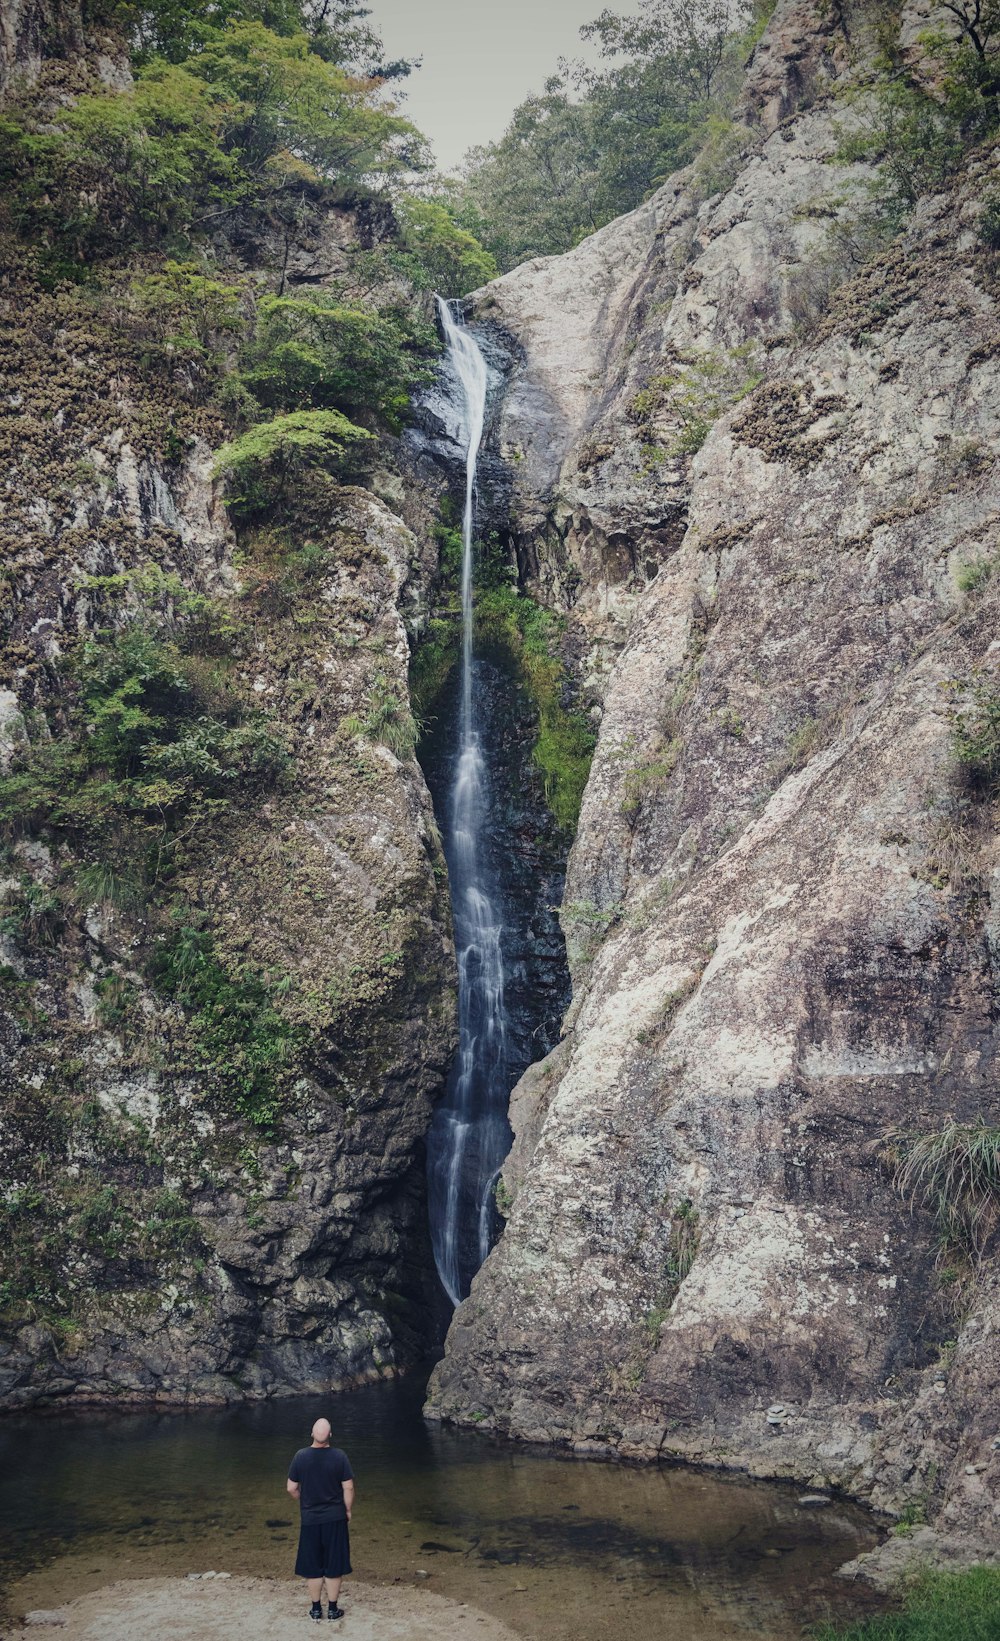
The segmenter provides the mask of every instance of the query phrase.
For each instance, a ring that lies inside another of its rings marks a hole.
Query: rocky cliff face
[[[504,443],[516,474],[515,544],[538,593],[568,615],[600,734],[563,906],[576,988],[562,1043],[516,1090],[506,1186],[515,1200],[505,1233],[456,1316],[429,1400],[434,1414],[585,1452],[689,1457],[843,1488],[988,1546],[998,1520],[997,1294],[989,1257],[951,1295],[929,1215],[900,1201],[882,1160],[887,1134],[938,1131],[946,1119],[1000,1121],[996,1078],[998,858],[993,800],[956,766],[951,713],[973,682],[995,691],[997,583],[987,569],[997,551],[1000,378],[995,337],[995,275],[973,232],[992,159],[945,196],[924,200],[904,231],[858,271],[840,263],[836,228],[862,194],[867,170],[837,159],[848,110],[835,96],[864,52],[865,10],[782,0],[749,73],[740,140],[724,176],[689,171],[565,257],[528,263],[480,294],[479,308],[514,334],[525,358],[505,404]],[[904,10],[899,27],[915,40],[927,8]]]
[[[199,724],[263,723],[284,747],[282,772],[197,808],[193,825],[170,834],[171,864],[145,899],[126,890],[133,825],[123,798],[120,835],[101,841],[102,875],[88,877],[72,834],[25,808],[0,867],[4,1091],[0,1122],[0,1405],[16,1407],[55,1397],[196,1400],[335,1388],[413,1363],[437,1338],[437,1294],[426,1224],[423,1140],[454,1044],[454,963],[444,865],[428,792],[405,735],[409,632],[420,626],[438,557],[427,527],[435,501],[426,482],[403,487],[390,442],[366,487],[304,480],[278,527],[247,527],[237,542],[211,462],[226,430],[199,363],[153,345],[137,331],[124,284],[53,287],[5,252],[0,301],[4,665],[0,688],[3,768],[69,732],[75,699],[71,659],[89,636],[138,629],[180,640],[190,622],[209,621],[182,687],[201,701]],[[343,208],[305,216],[280,236],[217,246],[223,269],[251,268],[262,289],[341,275],[344,248],[368,243],[379,226]],[[30,76],[45,49],[72,55],[71,11],[24,7],[8,16],[0,63]],[[208,992],[163,983],[170,952],[210,980]],[[239,1079],[274,1092],[271,1120],[249,1116]],[[376,708],[402,724],[397,753],[371,728]]]

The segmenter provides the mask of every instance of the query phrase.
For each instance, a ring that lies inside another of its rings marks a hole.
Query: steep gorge
[[[750,68],[741,111],[749,138],[722,185],[693,168],[566,256],[529,262],[479,294],[474,309],[511,332],[525,358],[506,398],[501,441],[515,476],[514,541],[529,586],[563,613],[601,729],[562,906],[575,984],[563,1041],[514,1091],[506,1231],[456,1316],[428,1403],[435,1415],[592,1454],[677,1455],[842,1488],[993,1550],[1000,1474],[995,1257],[960,1276],[940,1254],[931,1213],[899,1199],[885,1155],[894,1133],[937,1132],[951,1119],[996,1125],[996,837],[993,799],[955,762],[955,706],[996,688],[996,584],[981,570],[996,554],[1000,381],[995,362],[995,275],[974,230],[997,161],[986,156],[948,192],[921,201],[907,226],[856,272],[836,264],[834,228],[864,196],[871,168],[840,157],[853,114],[841,94],[865,62],[869,10],[781,0]],[[895,21],[905,48],[917,51],[931,8],[909,4]],[[690,409],[724,389],[693,440]]]
[[[994,793],[955,763],[955,711],[995,687],[1000,409],[995,264],[975,233],[983,195],[1000,177],[993,154],[917,210],[859,269],[839,265],[836,229],[865,197],[872,166],[842,157],[849,87],[870,50],[867,7],[781,0],[748,71],[738,141],[718,172],[697,164],[564,257],[532,261],[476,294],[471,317],[512,367],[490,453],[487,524],[535,601],[559,618],[558,653],[599,732],[561,908],[574,989],[561,1039],[515,1089],[501,1200],[508,1224],[455,1318],[429,1393],[433,1416],[600,1456],[689,1458],[841,1488],[992,1554],[1000,1473],[995,1247],[968,1269],[943,1262],[931,1214],[900,1199],[886,1157],[892,1135],[1000,1118],[995,1072],[999,872]],[[250,1126],[212,1090],[192,1016],[153,981],[147,959],[172,929],[67,888],[80,862],[24,830],[6,861],[4,1191],[9,1271],[0,1397],[9,1408],[57,1398],[228,1399],[347,1384],[413,1363],[435,1344],[441,1319],[427,1232],[424,1141],[455,1045],[454,956],[440,843],[424,778],[395,716],[441,589],[439,501],[458,461],[422,410],[413,437],[384,441],[364,485],[306,484],[288,523],[304,561],[263,530],[237,541],[211,461],[226,432],[214,409],[80,304],[6,267],[7,402],[20,444],[3,521],[12,548],[4,754],[15,759],[42,711],[61,714],[60,660],[76,635],[99,632],[124,579],[153,570],[225,614],[231,684],[287,730],[292,775],[221,813],[184,860],[182,893],[219,957],[308,1033],[309,1053],[274,1130]],[[523,724],[506,722],[494,769],[526,787],[496,829],[520,827],[512,888],[533,954],[520,979],[525,1041],[560,1005],[560,947],[548,918],[562,863]],[[219,250],[271,291],[335,280],[351,247],[383,231],[371,215],[339,207]],[[59,8],[22,7],[2,44],[8,69],[59,77],[77,37]],[[422,752],[433,786],[449,756],[447,700]],[[894,22],[914,53],[932,8],[915,0]],[[496,668],[489,716],[499,724],[512,673]],[[396,747],[363,727],[381,709],[400,733]]]

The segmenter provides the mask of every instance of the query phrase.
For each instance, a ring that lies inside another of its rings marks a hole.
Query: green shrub
[[[224,625],[203,612],[205,601],[191,600],[198,616],[176,619],[149,609],[122,624],[87,637],[67,664],[68,702],[57,732],[20,750],[10,772],[0,780],[0,826],[9,833],[42,833],[70,843],[84,858],[78,877],[79,892],[89,900],[134,909],[170,872],[177,837],[233,796],[271,789],[282,781],[289,762],[286,743],[270,721],[232,692],[226,677],[225,654],[216,660],[204,650],[226,645]],[[134,585],[126,576],[115,590],[118,595]]]
[[[978,678],[973,682],[970,701],[953,714],[953,744],[958,761],[976,781],[991,787],[1000,775],[1000,693],[989,680]]]
[[[397,429],[416,385],[428,378],[427,359],[438,347],[434,329],[400,306],[380,310],[347,305],[335,295],[319,292],[307,297],[264,296],[258,304],[257,334],[244,350],[239,379],[259,403],[268,408],[286,410],[337,409],[351,416],[368,414]]]
[[[142,1240],[146,1254],[162,1255],[172,1252],[189,1252],[203,1243],[200,1224],[191,1214],[187,1201],[176,1191],[165,1189],[158,1193],[151,1206],[152,1210],[143,1227]]]
[[[409,679],[409,692],[414,715],[422,734],[432,721],[434,711],[461,652],[461,611],[459,589],[463,546],[461,531],[441,520],[435,527],[434,532],[439,548],[439,570],[433,594],[434,608],[412,649]]]
[[[193,922],[182,922],[160,947],[152,965],[158,990],[184,1008],[187,1018],[192,1071],[204,1074],[209,1089],[253,1124],[271,1131],[281,1111],[282,1097],[308,1043],[307,1028],[288,1019],[276,1007],[262,978],[248,965],[230,971],[215,950],[210,934]]]
[[[861,114],[861,127],[842,142],[837,157],[846,162],[875,163],[880,169],[872,194],[897,227],[922,195],[941,188],[960,163],[963,152],[962,134],[949,108],[903,78],[893,77],[881,83]]]
[[[995,555],[961,564],[956,573],[956,583],[960,591],[967,592],[979,591],[983,587],[993,578],[1000,562]]]
[[[992,134],[1000,124],[997,90],[1000,39],[995,5],[977,0],[956,0],[942,9],[941,25],[924,35],[921,42],[928,62],[934,62],[936,84],[933,94],[913,77],[892,33],[884,35],[878,82],[853,92],[860,126],[841,145],[840,158],[878,164],[878,176],[870,191],[872,200],[888,221],[898,227],[921,196],[940,190],[962,166],[969,148]],[[987,204],[985,228],[990,233]]]
[[[727,409],[750,393],[764,378],[756,362],[756,345],[751,342],[731,350],[708,350],[683,362],[675,372],[655,376],[632,400],[628,412],[631,419],[641,426],[654,424],[662,417],[676,424],[680,429],[662,453],[668,456],[694,455],[702,447],[714,423]],[[652,461],[661,448],[653,445],[646,461]]]
[[[341,466],[347,450],[375,437],[357,426],[336,410],[309,410],[295,412],[252,427],[217,452],[214,471],[228,476],[236,490],[227,503],[239,514],[248,516],[281,505],[292,479],[309,466]]]
[[[128,291],[136,323],[151,320],[163,334],[163,343],[176,351],[192,356],[204,355],[226,335],[238,331],[242,326],[241,303],[243,294],[240,287],[218,280],[198,265],[168,259],[162,271],[133,277]]]
[[[844,1627],[822,1623],[813,1632],[816,1641],[995,1641],[1000,1632],[1000,1568],[979,1566],[959,1572],[925,1572],[904,1595],[902,1611],[883,1615]]]

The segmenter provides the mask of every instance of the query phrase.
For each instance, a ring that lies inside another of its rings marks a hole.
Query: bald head
[[[313,1443],[317,1445],[324,1445],[329,1444],[332,1432],[332,1427],[328,1419],[322,1418],[314,1423],[311,1434]]]

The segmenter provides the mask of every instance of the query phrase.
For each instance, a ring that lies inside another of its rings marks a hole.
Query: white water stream
[[[446,369],[451,379],[450,407],[466,461],[461,580],[462,645],[458,737],[445,837],[458,964],[459,1050],[444,1099],[437,1107],[428,1141],[431,1232],[438,1274],[453,1303],[459,1303],[489,1250],[493,1213],[493,1192],[508,1145],[507,1106],[509,1093],[501,918],[483,857],[482,834],[488,804],[488,776],[477,723],[473,642],[473,565],[477,462],[483,433],[488,383],[487,364],[475,340],[447,302],[436,299],[447,349]]]

